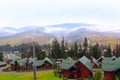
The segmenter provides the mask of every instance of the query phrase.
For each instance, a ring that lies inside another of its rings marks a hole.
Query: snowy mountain
[[[45,26],[27,26],[22,28],[18,28],[8,27],[0,28],[0,41],[1,43],[5,43],[16,44],[24,42],[30,42],[32,37],[33,38],[35,38],[33,39],[41,44],[43,44],[51,41],[51,39],[55,37],[59,38],[64,35],[65,39],[74,41],[76,40],[80,40],[83,35],[88,35],[93,36],[91,35],[107,36],[113,36],[120,37],[120,31],[119,33],[120,28],[116,27],[112,27],[100,25],[89,24],[83,23],[66,23],[64,24],[51,25]]]

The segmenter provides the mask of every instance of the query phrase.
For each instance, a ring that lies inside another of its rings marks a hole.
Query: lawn
[[[0,73],[0,80],[33,80],[33,73],[19,74],[4,74]],[[37,80],[63,80],[63,79],[55,77],[54,76],[53,71],[48,71],[44,72],[37,72]],[[71,79],[70,78],[70,80],[71,80]]]

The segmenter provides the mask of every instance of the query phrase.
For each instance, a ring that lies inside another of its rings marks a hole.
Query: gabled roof
[[[24,59],[15,60],[10,63],[13,64],[15,63],[16,60],[20,66],[24,66],[28,59],[29,64],[32,63],[33,63],[33,58],[22,58]]]
[[[67,57],[69,58],[65,59],[59,67],[61,69],[70,69],[71,67],[75,67],[76,60],[75,62],[71,57]]]
[[[0,67],[2,65],[6,65],[6,63],[5,62],[1,62],[0,60]]]
[[[47,57],[45,58],[44,58],[43,62],[47,61],[51,64],[53,64],[52,60]]]
[[[91,71],[93,67],[92,64],[89,59],[85,56],[84,56],[77,61],[79,61],[84,65]]]
[[[117,70],[118,65],[117,60],[113,60],[112,58],[105,58],[102,63],[102,70],[105,71],[113,71]]]
[[[42,66],[44,64],[43,60],[37,60],[36,62],[36,66]]]
[[[42,60],[36,60],[36,66],[42,66],[45,62],[46,61],[50,63],[51,64],[53,64],[52,60],[47,57]]]
[[[99,62],[94,58],[93,57],[93,62],[99,67],[100,67]]]
[[[65,60],[74,60],[70,57],[69,57]]]
[[[101,56],[101,57],[96,60],[104,59],[104,56]]]
[[[27,58],[25,58],[23,59],[17,60],[17,61],[20,66],[24,66],[27,60]]]
[[[72,67],[77,67],[75,65],[76,61],[67,59],[58,67],[61,69],[70,69]]]
[[[21,59],[21,57],[15,56],[11,56],[7,59],[10,60],[14,61],[20,59]]]

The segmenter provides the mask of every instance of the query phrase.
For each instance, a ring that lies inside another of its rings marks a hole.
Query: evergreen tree
[[[112,53],[111,49],[110,45],[109,45],[106,52],[105,52],[104,56],[107,57],[112,57],[111,51]]]
[[[81,58],[83,55],[82,51],[82,47],[80,43],[79,45],[78,52],[78,58]]]
[[[61,46],[61,58],[65,58],[66,57],[65,52],[65,47],[64,43],[65,45],[64,41],[64,37],[62,37]]]
[[[85,47],[88,47],[88,41],[86,37],[85,38],[83,46]]]
[[[31,46],[31,50],[28,54],[27,56],[28,58],[32,56],[33,58],[33,46],[34,44],[35,50],[35,54],[36,52],[35,56],[36,56],[38,60],[43,59],[46,57],[46,56],[45,52],[43,52],[39,44],[38,46],[38,43],[35,43],[32,45]]]
[[[120,45],[117,44],[116,47],[116,51],[115,49],[114,54],[117,56],[115,57],[120,57]]]
[[[77,42],[74,42],[74,48],[73,46],[74,54],[73,56],[76,58],[78,57],[78,47]]]
[[[101,55],[101,50],[98,43],[96,43],[96,45],[90,47],[90,52],[94,58],[98,59]]]
[[[4,53],[0,52],[0,61],[3,61],[3,54]]]
[[[59,44],[56,38],[52,43],[52,55],[51,56],[56,59],[59,58],[63,57],[61,56],[61,52]]]

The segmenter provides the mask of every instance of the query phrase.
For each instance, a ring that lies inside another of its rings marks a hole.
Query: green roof
[[[112,56],[111,58],[104,58],[103,62],[102,63],[102,70],[105,71],[115,71],[120,68],[120,58],[118,58],[114,60],[113,60]]]
[[[47,57],[42,60],[36,60],[36,66],[41,66],[46,62],[44,61],[48,61],[50,64],[54,65],[53,64],[52,60]]]
[[[27,60],[27,58],[25,58],[23,59],[17,60],[17,61],[20,66],[24,66]]]
[[[99,62],[94,58],[93,57],[93,62],[98,66],[100,67]]]
[[[84,56],[77,61],[79,61],[83,64],[90,70],[94,69],[93,68],[92,64],[89,59],[85,56]]]
[[[52,64],[53,64],[53,61],[47,57],[45,58],[44,58],[43,62],[47,61]]]
[[[11,56],[7,59],[10,60],[14,61],[22,58],[19,57],[17,56]]]
[[[44,64],[43,60],[37,60],[36,62],[36,66],[42,66]]]
[[[70,57],[69,57],[65,60],[74,60]]]
[[[6,65],[6,63],[4,62],[0,62],[0,65]]]
[[[15,60],[10,63],[13,64],[14,64],[16,60],[20,66],[24,66],[24,65],[27,61],[28,59],[29,63],[33,63],[33,60],[35,59],[31,58],[22,58],[24,59]]]
[[[70,69],[72,67],[77,67],[75,65],[76,61],[72,60],[74,59],[68,58],[67,59],[63,61],[63,62],[60,66],[59,68],[62,69]]]

